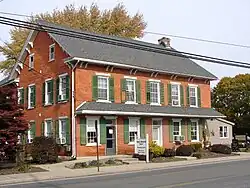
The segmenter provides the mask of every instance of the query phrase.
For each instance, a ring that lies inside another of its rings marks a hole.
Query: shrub
[[[151,152],[152,152],[154,157],[159,157],[163,156],[164,152],[164,148],[160,146],[158,146],[155,142],[151,142],[149,147],[150,151]]]
[[[162,154],[166,157],[173,157],[177,154],[176,153],[174,149],[165,149],[164,154]]]
[[[191,156],[194,151],[193,150],[192,146],[188,145],[183,145],[179,146],[176,150],[176,155],[179,156]]]
[[[194,151],[195,152],[197,152],[201,150],[202,148],[202,144],[198,142],[196,143],[192,143],[190,144]]]
[[[198,158],[196,159],[201,159],[202,158],[202,154],[198,152],[197,153],[193,153],[193,155],[191,156]]]
[[[229,146],[221,144],[215,144],[211,146],[210,151],[212,152],[226,154],[231,154],[232,152],[232,150]]]
[[[50,137],[46,137],[42,136],[43,137],[38,137],[34,138],[31,149],[31,154],[33,162],[41,164],[49,163],[53,163],[57,162],[58,158],[58,154],[57,145],[55,139]]]

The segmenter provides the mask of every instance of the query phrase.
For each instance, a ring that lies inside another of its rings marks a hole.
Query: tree
[[[3,87],[0,87],[0,151],[3,152],[15,151],[16,149],[17,144],[18,140],[18,135],[23,134],[25,133],[28,128],[28,123],[23,117],[23,111],[20,105],[17,104],[17,97],[16,93],[17,93],[16,87],[12,86],[7,86]]]
[[[122,4],[117,4],[114,8],[110,10],[106,9],[102,12],[96,4],[92,4],[89,9],[85,5],[77,8],[72,4],[66,6],[63,10],[59,10],[55,9],[52,13],[43,13],[33,16],[26,21],[34,21],[38,19],[42,19],[53,23],[62,24],[70,27],[87,31],[110,35],[119,36],[130,38],[139,38],[143,37],[143,32],[146,27],[146,23],[144,22],[142,14],[138,13],[132,16],[129,15],[124,5]],[[11,42],[7,42],[2,46],[0,47],[0,51],[5,55],[6,59],[0,63],[0,70],[5,73],[8,73],[15,63],[16,58],[19,54],[21,50],[29,32],[27,29],[17,28],[10,30]]]
[[[225,115],[226,115],[228,120],[234,122],[236,125],[236,127],[249,127],[250,129],[250,74],[240,74],[232,78],[230,77],[224,77],[213,90],[212,95],[212,106],[216,108],[217,110]]]

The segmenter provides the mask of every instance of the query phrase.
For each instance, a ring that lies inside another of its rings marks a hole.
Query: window
[[[48,137],[52,137],[53,135],[53,133],[52,120],[45,120],[44,133],[45,136]]]
[[[108,90],[109,92],[108,85],[109,85],[108,81],[108,77],[100,76],[98,76],[98,100],[108,101],[109,99],[109,95]]]
[[[29,128],[27,136],[28,141],[27,139],[28,144],[29,143],[32,143],[35,136],[35,130],[36,130],[35,126],[35,122],[34,121],[30,121],[32,122],[29,122]]]
[[[36,98],[35,93],[35,85],[31,85],[29,86],[28,87],[28,108],[34,108],[35,104],[35,96]]]
[[[68,119],[59,119],[59,137],[62,144],[66,143],[66,137],[67,135],[66,134],[67,120]]]
[[[198,103],[197,105],[198,102],[197,101],[197,87],[191,86],[189,86],[189,94],[190,106],[193,107],[197,107]]]
[[[65,75],[61,75],[63,76],[59,76],[59,102],[60,100],[62,101],[67,99],[67,76]]]
[[[198,122],[196,121],[191,121],[191,141],[198,141],[199,139],[199,133],[198,130],[199,132],[198,126]]]
[[[135,141],[135,137],[137,137],[135,136],[140,137],[140,120],[136,118],[137,119],[131,118],[129,120],[129,143],[134,143]]]
[[[29,69],[33,69],[34,67],[34,54],[30,54],[32,55],[29,55]]]
[[[160,104],[160,86],[159,82],[150,82],[150,100],[151,104]]]
[[[228,127],[226,126],[220,126],[219,128],[220,134],[220,138],[228,138]]]
[[[156,120],[156,119],[154,120],[153,118],[152,125],[153,123],[152,128],[152,139],[157,145],[161,146],[162,144],[162,120]]]
[[[172,104],[174,106],[179,106],[180,104],[180,85],[174,84],[171,85],[171,90]]]
[[[181,136],[181,121],[174,121],[173,124],[173,135],[174,139],[172,140],[176,141],[179,141],[178,137]]]
[[[53,80],[49,80],[45,82],[45,104],[52,104],[53,102]]]
[[[87,145],[95,145],[97,142],[97,138],[96,129],[95,125],[97,122],[98,130],[100,130],[99,127],[99,120],[96,118],[87,118],[87,127],[86,125],[87,131]],[[99,141],[100,136],[97,136],[99,137],[98,139],[98,143]],[[97,134],[99,135],[101,134]]]
[[[49,46],[49,61],[51,61],[55,59],[55,44],[53,44]]]
[[[18,104],[24,104],[24,89],[23,88],[19,88],[18,91],[17,96],[18,94]]]
[[[136,87],[135,80],[131,79],[127,79],[126,82],[126,100],[127,102],[131,102],[135,103],[136,101]]]

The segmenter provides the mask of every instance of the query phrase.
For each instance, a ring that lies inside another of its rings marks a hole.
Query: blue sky
[[[156,1],[130,0],[125,0],[121,1],[115,0],[101,0],[97,1],[83,0],[46,0],[33,2],[34,0],[5,0],[0,3],[0,11],[24,14],[34,14],[47,11],[49,12],[56,8],[61,9],[67,4],[74,3],[77,5],[85,5],[90,6],[92,2],[96,2],[102,9],[114,7],[118,2],[123,2],[131,15],[138,11],[143,13],[145,21],[148,23],[147,31],[199,38],[205,39],[245,45],[250,45],[250,27],[249,23],[250,13],[249,9],[250,5],[250,0],[244,0],[239,1],[233,0],[185,0],[160,0]],[[175,38],[171,38],[171,45],[176,49],[182,51],[195,53],[210,56],[246,62],[250,62],[250,49],[200,42]],[[234,76],[241,73],[250,73],[250,69],[232,67],[196,61],[198,63],[211,72],[219,78],[226,76]],[[9,40],[9,27],[0,24],[1,38],[5,40]],[[142,40],[155,43],[161,36],[146,34]],[[218,81],[212,83],[213,87]],[[13,18],[24,19],[21,17],[15,17]]]

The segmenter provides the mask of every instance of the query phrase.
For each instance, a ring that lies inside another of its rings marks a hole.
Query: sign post
[[[96,119],[95,123],[96,135],[96,142],[97,156],[97,169],[99,173],[99,148],[98,144],[99,146],[98,139],[98,123]]]
[[[149,138],[148,134],[146,134],[146,138],[136,138],[135,141],[135,152],[136,154],[146,156],[146,161],[148,164],[149,160]]]
[[[146,163],[149,163],[149,136],[150,135],[146,134]]]

